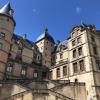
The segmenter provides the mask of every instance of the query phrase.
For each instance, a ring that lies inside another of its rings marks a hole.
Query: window
[[[100,61],[98,60],[96,60],[96,66],[97,70],[100,70]]]
[[[73,58],[76,58],[76,50],[73,50]]]
[[[53,73],[54,72],[50,71],[50,79],[52,79]]]
[[[1,32],[0,34],[0,38],[4,38],[5,37],[5,33]]]
[[[13,64],[12,63],[8,63],[7,68],[7,72],[11,73],[13,68]]]
[[[81,72],[85,71],[84,62],[82,59],[81,61],[79,61],[80,70]]]
[[[39,43],[42,44],[42,42]]]
[[[95,42],[95,39],[92,35],[91,40],[93,42]]]
[[[72,34],[72,37],[76,37],[74,36],[76,35],[74,31]]]
[[[78,72],[77,62],[75,63],[73,63],[73,72],[76,73]]]
[[[37,54],[35,52],[33,56],[34,58],[35,60],[37,58]]]
[[[37,59],[40,60],[40,56],[37,56]]]
[[[0,49],[2,49],[3,44],[1,42],[0,45]]]
[[[82,54],[82,47],[78,48],[78,55],[81,56]]]
[[[16,60],[21,61],[22,59],[22,49],[20,48],[18,48],[16,56]]]
[[[93,46],[93,50],[94,54],[98,55],[96,54],[98,54],[97,51],[97,47],[95,46]]]
[[[60,68],[57,68],[57,77],[60,77]]]
[[[75,46],[76,42],[75,44],[75,40],[72,41],[72,46]]]
[[[47,51],[47,48],[46,49]]]
[[[76,84],[78,81],[78,79],[76,77],[74,81],[75,81]]]
[[[60,59],[64,58],[63,57],[63,54],[61,52],[60,54]]]
[[[45,61],[45,65],[47,63],[46,59]]]
[[[55,95],[55,100],[59,100],[60,99],[56,96]]]
[[[77,39],[77,43],[81,43],[81,37],[80,37],[78,38]]]
[[[67,66],[64,66],[63,69],[63,76],[66,76],[67,74]]]
[[[26,76],[27,67],[26,69],[26,67],[22,67],[21,74],[22,76]]]
[[[48,44],[50,42],[47,41],[46,43]]]
[[[33,76],[35,78],[39,77],[38,76],[38,74],[37,70],[35,70]]]

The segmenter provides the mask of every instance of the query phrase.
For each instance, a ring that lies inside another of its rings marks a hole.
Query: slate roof
[[[8,4],[7,2],[7,4],[3,6],[0,10],[0,13],[3,14],[7,15],[12,17],[13,10],[12,9],[9,2]]]
[[[17,44],[21,43],[23,46],[29,49],[33,49],[31,48],[35,45],[34,42],[27,39],[22,39],[24,38],[18,35],[14,34],[13,33],[13,38],[11,38],[15,40]]]
[[[42,34],[37,38],[36,43],[40,41],[45,38],[46,39],[47,39],[53,43],[55,43],[53,37],[48,33],[48,29],[44,29],[46,30],[42,33],[44,34]]]
[[[9,1],[7,4],[3,6],[0,10],[0,14],[4,16],[8,16],[9,18],[13,20],[14,24],[15,27],[16,23],[14,19],[13,18],[13,14],[14,12],[10,5]]]

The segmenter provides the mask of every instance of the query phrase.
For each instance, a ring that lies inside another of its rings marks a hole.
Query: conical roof
[[[1,8],[0,11],[1,14],[4,14],[8,16],[13,17],[13,11],[11,7],[9,2]]]

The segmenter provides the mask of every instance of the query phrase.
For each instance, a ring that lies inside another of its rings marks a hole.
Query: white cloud
[[[76,7],[76,13],[81,13],[82,9],[81,7]]]

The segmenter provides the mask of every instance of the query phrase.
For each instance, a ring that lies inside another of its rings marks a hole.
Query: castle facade
[[[52,97],[51,95],[42,98],[42,95],[40,96],[42,99],[37,98],[37,96],[34,96],[34,99],[31,94],[27,94],[26,100],[75,100],[100,100],[100,43],[100,30],[96,30],[95,26],[93,25],[87,25],[83,23],[77,26],[73,27],[73,29],[71,30],[69,38],[68,38],[62,42],[58,41],[56,43],[53,38],[49,33],[47,27],[43,32],[40,36],[39,36],[35,42],[28,40],[25,35],[21,36],[14,34],[14,29],[16,25],[16,23],[13,17],[14,12],[10,5],[10,2],[3,7],[0,10],[0,77],[1,83],[0,92],[1,98],[2,98],[6,97],[5,96],[1,94],[8,90],[6,84],[10,84],[10,89],[12,85],[16,87],[15,89],[18,87],[18,83],[19,81],[20,85],[24,82],[25,84],[29,84],[30,87],[39,87],[41,84],[41,87],[45,87],[45,91],[46,90],[47,90],[47,85],[52,87],[53,86],[48,83],[59,83],[58,87],[58,89],[61,85],[63,89],[61,96],[60,93],[61,89],[59,89],[58,93],[52,90],[48,90],[50,92],[56,93],[56,97]],[[72,98],[63,97],[67,94]],[[11,96],[11,89],[10,90],[9,89],[10,93],[7,97]],[[14,99],[6,99],[9,100],[17,100],[17,99],[12,98]],[[69,94],[67,92],[66,89],[70,90]],[[28,99],[27,97],[32,97],[32,98],[32,99]],[[76,93],[75,88],[77,92],[77,95],[72,93]],[[2,87],[5,87],[4,89],[2,91]],[[40,90],[44,89],[44,88],[40,88]],[[72,82],[74,84],[69,84]],[[35,85],[34,85],[36,82],[37,86]],[[25,87],[23,90],[27,89]],[[10,83],[9,82],[13,82],[15,83]],[[66,94],[63,92],[66,91]],[[23,99],[18,99],[18,100],[22,100]],[[34,84],[30,84],[33,82]],[[75,87],[79,86],[79,88]],[[78,89],[80,89],[80,93],[79,91]],[[81,98],[83,95],[83,99]],[[15,85],[17,82],[16,86]],[[2,85],[5,84],[4,86]]]

